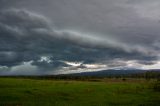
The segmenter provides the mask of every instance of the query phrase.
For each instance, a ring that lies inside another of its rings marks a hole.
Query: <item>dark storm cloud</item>
[[[96,41],[92,41],[86,36],[89,39],[84,39],[85,37],[78,35],[73,35],[78,33],[73,33],[62,31],[57,32],[54,28],[53,30],[52,27],[49,23],[49,22],[45,17],[35,14],[29,12],[25,10],[21,10],[13,9],[11,10],[5,10],[1,11],[0,21],[1,29],[1,44],[0,48],[1,50],[1,54],[3,58],[1,61],[1,65],[5,65],[5,63],[8,67],[7,61],[11,63],[13,63],[13,65],[20,63],[24,61],[39,60],[41,56],[45,55],[49,55],[57,60],[81,61],[92,61],[101,60],[103,55],[104,56],[108,59],[109,59],[111,55],[112,58],[119,58],[123,57],[129,59],[127,58],[132,58],[133,54],[134,53],[128,53],[121,48],[116,48],[116,45],[113,49],[111,44],[106,46],[102,46],[103,43],[97,42],[97,45],[92,43]],[[134,59],[138,54],[133,57],[133,58]]]
[[[22,0],[0,0],[0,59],[0,66],[11,68],[21,65],[25,62],[31,62],[30,65],[35,66],[40,70],[52,70],[63,67],[71,67],[63,61],[81,62],[84,64],[99,63],[104,64],[108,64],[108,66],[125,66],[125,63],[116,63],[116,60],[121,60],[125,61],[134,60],[141,64],[150,65],[155,63],[160,58],[158,58],[160,50],[159,43],[160,39],[159,35],[160,31],[159,30],[160,26],[158,17],[160,16],[158,9],[157,9],[160,4],[160,2],[156,0],[151,1],[147,0],[134,1],[128,0],[77,0],[79,1],[71,0],[66,1],[64,0],[55,1],[53,0],[48,0],[44,1],[40,0],[37,3],[37,0],[30,0],[26,1]],[[41,61],[42,57],[48,57],[49,61],[45,60]]]

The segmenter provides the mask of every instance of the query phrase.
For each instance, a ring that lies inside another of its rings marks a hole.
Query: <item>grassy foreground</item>
[[[118,106],[159,106],[160,104],[160,92],[157,92],[152,89],[151,84],[152,81],[148,82],[142,79],[129,80],[129,78],[125,81],[111,79],[107,79],[99,82],[89,81],[67,81],[61,80],[63,81],[47,80],[40,80],[16,78],[0,78],[0,106]]]

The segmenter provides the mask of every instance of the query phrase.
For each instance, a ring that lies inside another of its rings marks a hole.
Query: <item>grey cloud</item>
[[[125,8],[132,8],[130,7],[121,8],[127,5],[126,2],[116,2],[110,0],[108,1],[100,0],[100,2],[87,0],[84,9],[87,9],[88,4],[91,4],[86,11],[90,13],[84,12],[83,8],[79,8],[78,3],[84,4],[83,0],[76,2],[72,1],[73,5],[75,2],[75,10],[72,9],[72,7],[67,7],[66,12],[62,6],[61,12],[58,7],[54,7],[55,9],[58,8],[58,12],[62,15],[65,11],[66,13],[63,17],[57,14],[53,14],[54,16],[49,15],[45,16],[45,12],[40,15],[37,13],[31,12],[24,9],[5,9],[5,5],[0,13],[0,66],[12,68],[22,64],[24,62],[28,62],[33,61],[30,65],[35,66],[37,70],[54,70],[61,67],[70,67],[62,61],[84,62],[82,64],[91,63],[98,63],[107,64],[111,66],[115,66],[115,62],[110,61],[118,59],[127,61],[130,60],[136,60],[142,64],[151,64],[158,60],[158,54],[159,50],[157,44],[159,44],[158,41],[159,25],[155,22],[151,25],[152,21],[147,22],[147,20],[142,21],[142,19],[133,12],[128,13],[133,10],[128,10]],[[49,56],[52,62],[49,63],[45,61],[39,61],[42,56]],[[111,3],[115,7],[110,6],[105,8],[103,3]],[[10,7],[20,7],[18,3]],[[62,1],[54,1],[60,5]],[[128,16],[133,13],[136,17]],[[97,8],[101,5],[102,11]],[[121,13],[124,15],[119,15],[122,10],[126,10]],[[81,16],[76,14],[83,13]],[[68,3],[63,1],[63,4]],[[92,31],[94,33],[87,33]],[[86,28],[85,31],[82,27]],[[73,11],[68,12],[69,10],[72,10]],[[95,16],[92,19],[92,15]],[[130,21],[134,21],[131,24]],[[54,12],[57,10],[52,10]],[[67,4],[68,6],[71,4]]]
[[[157,16],[152,16],[152,13],[156,15],[160,14],[156,12],[155,11],[159,10],[159,6],[157,6],[160,2],[157,0],[118,0],[77,0],[79,1],[71,0],[66,0],[68,1],[62,0],[44,0],[46,1],[40,0],[30,0],[26,1],[24,0],[18,1],[20,0],[14,0],[15,2],[13,3],[8,0],[5,0],[5,3],[3,3],[4,7],[9,8],[25,8],[42,14],[48,17],[52,20],[53,20],[56,26],[63,29],[71,29],[80,30],[80,32],[91,32],[99,34],[98,36],[102,36],[107,38],[108,36],[113,37],[124,42],[126,42],[131,45],[136,43],[145,45],[149,46],[153,43],[155,39],[159,39],[159,19],[150,20],[150,19],[146,18],[149,16],[155,17]],[[147,11],[147,8],[149,8],[148,14],[145,13],[146,17],[142,17],[139,15],[144,14],[143,10]],[[151,4],[154,8],[149,9],[150,6]],[[7,4],[11,4],[8,7]],[[152,4],[158,4],[155,6]]]

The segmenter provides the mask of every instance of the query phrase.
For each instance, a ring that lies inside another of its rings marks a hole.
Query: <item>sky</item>
[[[0,75],[34,75],[57,74],[71,73],[82,72],[95,71],[107,69],[127,68],[146,69],[160,69],[160,0],[0,0]]]

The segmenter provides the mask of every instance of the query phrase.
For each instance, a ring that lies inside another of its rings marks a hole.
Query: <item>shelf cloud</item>
[[[78,0],[80,1],[70,0],[66,1],[62,0],[57,1],[55,0],[27,0],[29,1],[21,0],[22,1],[13,0],[14,2],[7,0],[1,0],[0,3],[0,75],[16,75],[23,74],[28,75],[37,74],[48,74],[61,73],[62,71],[73,72],[69,70],[75,70],[75,72],[81,70],[97,70],[118,67],[126,67],[143,68],[143,69],[155,66],[154,68],[158,68],[160,48],[159,44],[160,40],[159,34],[160,30],[159,18],[160,14],[158,9],[160,4],[159,0],[148,1],[150,0],[133,0],[135,1],[127,0]],[[79,63],[78,66],[72,65]],[[155,6],[158,8],[151,8]]]

